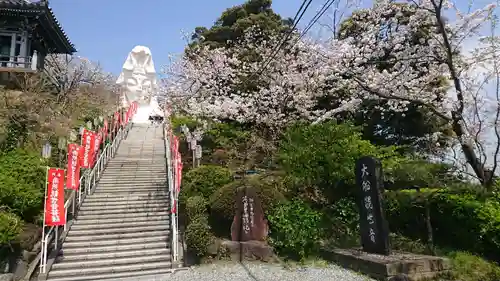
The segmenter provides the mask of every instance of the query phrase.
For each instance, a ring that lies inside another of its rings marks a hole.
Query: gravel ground
[[[114,281],[212,281],[327,281],[372,281],[372,279],[359,274],[334,265],[319,267],[300,267],[286,268],[277,264],[251,263],[240,264],[238,263],[217,263],[206,265],[198,266],[166,275],[135,278],[119,279]]]

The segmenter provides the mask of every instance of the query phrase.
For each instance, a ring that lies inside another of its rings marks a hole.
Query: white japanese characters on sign
[[[51,203],[51,210],[52,222],[57,223],[61,220],[58,207],[58,188],[61,175],[60,173],[56,174],[53,174],[53,179],[51,189],[52,189],[50,201]]]
[[[361,168],[361,187],[363,191],[364,192],[369,194],[364,195],[364,206],[367,212],[367,218],[366,218],[369,224],[369,233],[370,239],[374,244],[376,241],[374,228],[375,221],[373,212],[374,208],[372,201],[372,198],[369,193],[368,192],[371,190],[371,183],[369,179],[367,177],[369,176],[368,169],[368,168],[364,163]]]
[[[243,196],[242,200],[243,202],[243,207],[242,226],[243,230],[247,235],[250,231],[250,227],[249,222],[250,217],[248,211],[248,205],[249,201],[247,196]],[[253,207],[252,210],[253,212]]]

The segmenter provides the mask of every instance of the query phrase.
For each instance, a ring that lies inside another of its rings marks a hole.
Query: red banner
[[[92,163],[93,161],[92,159],[94,154],[95,140],[95,133],[89,130],[85,129],[84,130],[82,137],[83,156],[80,159],[82,160],[81,167],[84,168],[91,168]]]
[[[104,137],[103,135],[104,140],[106,140],[108,135],[109,130],[108,121],[106,118],[104,121],[104,129],[103,127],[104,133]]]
[[[113,124],[113,129],[114,131],[119,124],[120,122],[120,114],[118,111],[114,113]]]
[[[171,150],[173,155],[175,156],[178,151],[179,147],[179,140],[177,136],[173,135],[172,139],[172,143],[171,146],[172,144]]]
[[[66,189],[72,189],[76,190],[79,188],[80,168],[81,159],[83,152],[83,147],[76,144],[68,144],[68,154],[66,184]]]
[[[57,226],[64,225],[66,221],[64,206],[64,170],[56,168],[50,168],[48,171],[47,194],[44,213],[45,217],[45,225],[50,226]]]
[[[94,148],[92,156],[92,162],[91,160],[92,166],[92,168],[95,164],[95,163],[98,159],[99,155],[99,151],[100,145],[102,141],[102,137],[101,133],[94,133],[95,139],[94,144]]]
[[[171,209],[171,212],[175,214],[177,213],[176,210],[177,212],[177,207],[176,209],[177,205],[175,198],[174,200],[173,205]]]
[[[126,113],[126,124],[128,124],[130,120],[132,111],[131,111],[132,109],[133,108],[129,107]]]
[[[182,163],[180,154],[176,157],[177,159],[177,163],[175,168],[176,170],[176,179],[175,184],[176,192],[177,196],[180,192],[180,188],[182,179],[182,171],[183,165]]]
[[[122,112],[120,115],[121,126],[124,126],[126,123],[126,113]]]

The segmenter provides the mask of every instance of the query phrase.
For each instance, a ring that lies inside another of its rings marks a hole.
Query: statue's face
[[[143,52],[136,52],[131,54],[133,58],[128,65],[126,69],[122,72],[121,77],[120,83],[126,88],[126,94],[127,98],[130,102],[135,101],[149,101],[149,98],[153,92],[156,84],[156,77],[150,73],[145,72],[148,65],[148,61],[151,61],[150,54]],[[130,65],[131,62],[134,65]]]
[[[147,78],[145,74],[139,73],[133,73],[132,76],[128,77],[126,80],[126,86],[128,91],[138,96],[141,96],[149,94],[149,90],[150,90],[152,85],[151,80]]]

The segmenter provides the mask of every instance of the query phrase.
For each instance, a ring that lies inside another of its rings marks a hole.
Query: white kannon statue
[[[129,54],[122,68],[122,72],[116,82],[117,84],[122,86],[123,93],[121,98],[123,107],[128,107],[132,102],[137,101],[138,105],[137,113],[134,117],[132,121],[137,123],[148,122],[149,116],[163,116],[163,112],[158,104],[157,97],[158,92],[157,75],[152,58],[151,52],[149,48],[144,46],[135,46]]]

